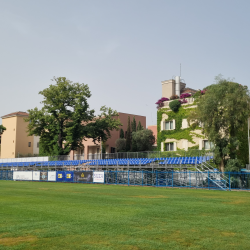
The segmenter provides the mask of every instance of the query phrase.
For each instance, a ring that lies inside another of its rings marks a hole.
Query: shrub
[[[157,104],[157,108],[159,109],[159,108],[164,106],[164,102],[163,104],[164,101],[168,101],[169,99],[165,97],[162,97],[162,98],[158,100],[155,104]]]
[[[201,90],[201,95],[204,95],[206,91],[206,88],[205,90]]]
[[[178,111],[180,106],[181,106],[181,102],[179,100],[175,100],[169,103],[169,107],[170,107],[172,111],[177,112]]]
[[[170,101],[171,100],[179,99],[179,96],[177,95],[173,95],[170,97]]]
[[[188,98],[192,96],[192,95],[188,93],[185,93],[180,95],[180,99]]]
[[[126,139],[124,138],[118,138],[116,141],[116,148],[117,152],[125,152],[126,150]]]
[[[228,159],[227,162],[225,170],[227,171],[234,172],[238,172],[242,169],[240,168],[243,168],[241,161],[238,159]]]

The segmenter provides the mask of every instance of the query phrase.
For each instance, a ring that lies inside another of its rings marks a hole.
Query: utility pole
[[[250,169],[250,146],[249,145],[250,141],[249,138],[250,140],[249,135],[249,116],[248,119],[248,141],[249,155],[249,160],[248,169]]]

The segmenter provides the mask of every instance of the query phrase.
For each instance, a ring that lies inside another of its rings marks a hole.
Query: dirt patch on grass
[[[136,246],[126,245],[123,246],[119,247],[120,249],[125,250],[138,250],[143,249]]]
[[[49,190],[49,188],[37,188],[40,190]]]
[[[212,215],[207,213],[204,213],[200,214],[200,216],[204,216],[207,217]]]
[[[193,241],[189,239],[184,237],[180,230],[178,230],[174,232],[170,235],[166,237],[163,237],[162,240],[166,242],[174,241],[185,247],[189,247],[194,246],[194,242]]]
[[[216,196],[210,195],[212,196],[201,196],[201,198],[205,198],[214,199],[221,199],[225,198],[221,196]]]
[[[37,237],[35,236],[24,236],[20,237],[12,237],[0,238],[0,245],[8,246],[12,246],[17,245],[23,243],[30,242],[28,243],[33,242],[37,240]]]
[[[236,233],[230,232],[221,232],[221,234],[222,236],[233,237],[237,234]]]
[[[229,202],[223,202],[226,204],[233,204],[238,205],[239,204],[243,204],[250,203],[245,200],[236,199],[238,200],[234,200]]]

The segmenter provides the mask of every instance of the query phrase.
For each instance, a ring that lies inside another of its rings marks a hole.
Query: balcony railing
[[[192,104],[193,103],[195,99],[191,97],[189,98],[185,98],[187,101],[187,103],[186,103],[181,104],[185,106],[186,105]],[[169,103],[174,100],[171,100],[163,102],[164,104],[163,108],[164,107],[170,108],[169,107]]]

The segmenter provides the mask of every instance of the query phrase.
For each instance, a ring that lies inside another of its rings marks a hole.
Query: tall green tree
[[[74,83],[64,77],[54,78],[52,80],[56,83],[39,92],[43,97],[43,101],[41,102],[43,105],[42,109],[35,108],[27,111],[29,112],[29,118],[25,121],[29,121],[28,130],[30,135],[35,135],[40,136],[40,142],[43,153],[49,155],[66,155],[71,151],[83,146],[82,141],[87,138],[92,138],[94,142],[106,141],[110,136],[110,131],[114,129],[118,130],[121,124],[119,119],[117,119],[118,113],[110,108],[104,106],[100,108],[101,114],[95,117],[94,110],[89,109],[89,105],[87,100],[91,95],[89,88],[87,84]]]
[[[131,127],[130,120],[130,116],[128,116],[128,123],[127,127],[126,140],[126,151],[130,151],[131,147]]]
[[[120,138],[124,138],[124,131],[121,127],[120,132]]]
[[[131,123],[132,136],[131,145],[131,150],[132,152],[136,152],[137,150],[137,148],[135,140],[133,140],[133,132],[136,132],[136,122],[135,117],[133,117],[133,121]]]
[[[143,129],[143,125],[142,127],[140,120],[138,123],[137,130],[138,131],[142,130]]]
[[[136,132],[136,122],[135,117],[133,117],[133,121],[131,123],[131,128],[132,132]]]
[[[151,151],[155,142],[155,138],[153,134],[153,131],[148,129],[144,129],[146,130],[141,130],[132,133],[132,137],[135,143],[138,152],[139,151]]]
[[[205,95],[199,98],[196,111],[191,114],[188,121],[197,121],[203,123],[203,130],[209,141],[213,142],[215,146],[214,151],[216,160],[220,167],[221,171],[224,171],[228,156],[231,160],[236,158],[238,149],[241,145],[240,137],[246,125],[250,112],[249,104],[250,102],[249,93],[247,86],[243,86],[235,82],[218,77],[215,84],[208,86],[206,89]],[[247,139],[247,130],[245,136]]]

